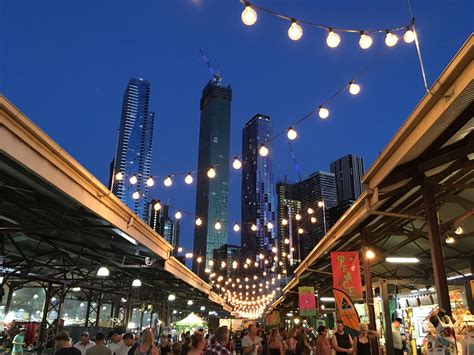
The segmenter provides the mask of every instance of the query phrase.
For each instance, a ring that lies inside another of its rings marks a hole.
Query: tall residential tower
[[[338,204],[341,204],[350,201],[354,201],[363,193],[363,186],[361,182],[364,171],[364,165],[362,157],[351,154],[348,154],[331,163],[331,172],[335,175]]]
[[[138,215],[145,220],[148,213],[148,188],[145,181],[151,176],[152,145],[155,113],[149,111],[150,88],[151,82],[141,79],[130,79],[125,91],[123,99],[118,141],[116,154],[114,162],[113,177],[120,172],[125,178],[121,180],[113,179],[112,189],[113,193]],[[133,176],[137,178],[136,184],[131,184],[129,178]],[[135,192],[139,193],[139,199],[133,199],[131,195]]]

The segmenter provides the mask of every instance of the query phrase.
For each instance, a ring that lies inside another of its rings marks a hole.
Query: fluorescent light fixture
[[[472,273],[467,273],[462,275],[458,275],[452,276],[447,278],[447,280],[453,280],[461,278],[466,277],[472,276]]]
[[[116,228],[112,230],[113,231],[129,242],[135,245],[139,245],[138,244],[135,239],[130,236],[122,231]]]
[[[387,257],[386,260],[386,262],[393,263],[418,263],[420,260],[418,258],[414,257]]]
[[[322,297],[321,296],[320,301],[325,302],[335,302],[335,298],[333,297]]]

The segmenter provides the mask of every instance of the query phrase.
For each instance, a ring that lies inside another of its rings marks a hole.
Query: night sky
[[[317,170],[329,170],[330,162],[347,153],[363,155],[367,169],[423,96],[424,92],[415,46],[401,42],[393,48],[386,48],[383,34],[375,36],[373,47],[364,52],[358,45],[358,34],[343,34],[340,46],[333,50],[325,45],[325,31],[305,27],[301,41],[293,42],[287,36],[288,22],[260,13],[257,23],[251,27],[243,26],[240,17],[243,6],[236,0],[42,0],[0,0],[0,91],[69,153],[105,184],[108,180],[109,164],[114,155],[123,93],[129,78],[140,77],[152,81],[151,110],[156,112],[152,171],[157,175],[193,170],[197,167],[199,124],[199,101],[202,89],[211,77],[199,53],[201,47],[216,69],[220,69],[225,82],[233,87],[231,146],[231,156],[241,153],[241,128],[256,113],[268,114],[272,117],[275,133],[283,130],[332,95],[368,64],[373,63],[358,82],[362,89],[357,97],[344,92],[330,103],[331,116],[324,122],[314,116],[296,128],[300,136],[293,144],[296,158],[301,165],[304,177]],[[435,80],[473,30],[474,5],[472,1],[414,0],[415,17],[429,84]],[[337,27],[366,28],[389,28],[410,23],[406,0],[317,1],[307,0],[255,0],[256,4],[300,18]],[[161,182],[152,191],[152,195],[184,210],[194,212],[195,188],[177,180],[171,189],[165,189]],[[279,138],[270,147],[274,165],[275,182],[286,175],[292,182],[297,180],[286,138]],[[240,173],[231,170],[230,221],[240,221]],[[182,223],[182,246],[192,249],[193,219],[185,216]],[[230,231],[230,242],[240,243],[240,236]]]

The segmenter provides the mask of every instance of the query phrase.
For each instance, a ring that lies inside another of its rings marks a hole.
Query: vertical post
[[[103,296],[102,291],[100,291],[98,296],[97,303],[97,307],[96,322],[96,326],[100,327],[100,316],[102,305],[102,300]]]
[[[471,280],[466,280],[465,287],[466,292],[466,296],[468,307],[472,315],[473,313],[474,315],[474,281],[471,276]],[[470,263],[470,271],[473,276],[474,274],[474,258],[471,258]]]
[[[433,271],[439,306],[445,310],[447,315],[452,315],[451,310],[448,287],[445,268],[444,265],[444,258],[442,249],[441,236],[434,194],[434,187],[430,184],[424,181],[423,186],[423,196],[425,207],[426,217],[428,224],[428,233],[430,248]]]
[[[9,313],[11,305],[13,292],[15,291],[15,289],[13,283],[5,283],[8,287],[8,294],[5,307],[4,314],[6,315]]]
[[[375,331],[376,331],[376,323],[374,305],[374,300],[371,275],[370,260],[367,256],[368,246],[368,240],[366,232],[361,232],[362,238],[362,256],[364,277],[364,281],[366,292],[366,302],[368,310],[369,320],[369,329]],[[378,348],[376,339],[372,336],[371,341],[372,354],[378,353]]]
[[[380,286],[382,300],[384,311],[385,335],[385,343],[386,353],[389,355],[394,355],[394,351],[393,338],[391,320],[390,310],[388,296],[388,292],[386,280],[385,279],[380,282],[381,288]]]

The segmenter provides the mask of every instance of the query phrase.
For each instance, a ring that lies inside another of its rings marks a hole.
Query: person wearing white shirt
[[[75,348],[79,350],[80,350],[82,355],[85,355],[86,351],[96,345],[95,344],[92,340],[91,342],[89,334],[87,331],[85,331],[81,333],[80,341],[76,342],[74,345]]]
[[[117,331],[113,331],[110,338],[111,342],[108,347],[112,351],[112,355],[128,355],[128,351],[130,347],[126,345],[124,341],[123,342],[122,337]]]
[[[263,339],[262,338],[257,336],[257,329],[255,325],[254,324],[250,324],[248,328],[248,334],[242,338],[242,344],[243,354],[246,355],[259,354],[263,351],[263,347],[261,343]]]

